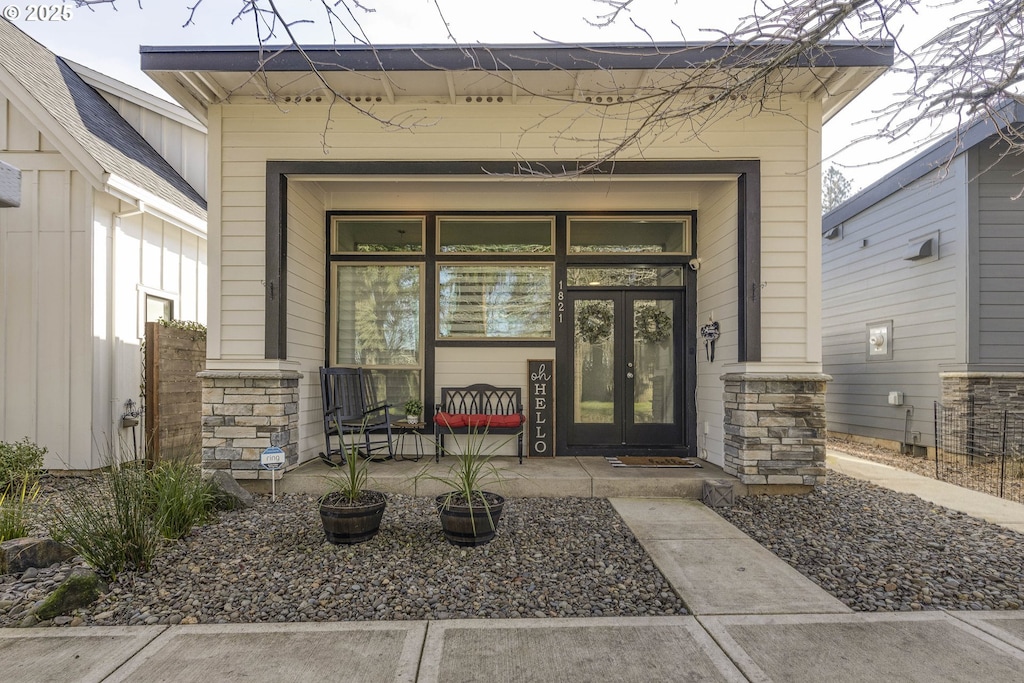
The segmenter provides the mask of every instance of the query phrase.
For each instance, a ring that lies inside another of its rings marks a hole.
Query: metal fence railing
[[[968,400],[963,404],[947,407],[935,402],[934,415],[936,442],[936,479],[1018,502],[1024,502],[1024,415],[988,407],[979,411],[972,396]]]

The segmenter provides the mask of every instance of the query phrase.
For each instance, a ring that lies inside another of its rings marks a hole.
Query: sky
[[[714,40],[718,29],[730,30],[753,11],[754,0],[638,0],[610,28],[591,25],[608,8],[598,0],[517,0],[508,3],[489,0],[433,0],[360,0],[360,5],[376,9],[372,12],[355,11],[361,31],[375,44],[452,43],[449,33],[460,43],[623,42]],[[256,45],[258,38],[252,17],[235,18],[242,0],[202,0],[187,27],[193,0],[118,0],[113,7],[74,8],[42,18],[34,4],[17,0],[0,8],[1,14],[55,53],[138,88],[169,98],[140,70],[139,46],[224,45]],[[900,86],[894,76],[882,77],[824,128],[823,143],[826,167],[834,162],[853,183],[854,191],[864,188],[910,157],[914,145],[891,146],[876,140],[852,143],[863,138],[871,138],[880,125],[873,114],[893,98]],[[294,25],[295,36],[304,44],[330,44],[336,39],[325,28],[320,0],[277,0],[277,5],[290,16],[318,21]],[[900,42],[907,46],[942,28],[950,12],[948,2],[933,0],[946,7],[921,9],[919,15],[910,17]],[[336,35],[337,43],[351,43],[350,36]],[[282,37],[270,43],[287,42]]]

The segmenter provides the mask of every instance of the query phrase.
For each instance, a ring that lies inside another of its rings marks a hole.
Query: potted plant
[[[383,493],[365,488],[369,482],[368,461],[359,457],[358,438],[346,447],[346,458],[337,473],[327,478],[328,490],[319,498],[319,510],[327,542],[338,544],[353,544],[367,541],[378,533],[386,505],[386,500]]]
[[[415,424],[419,422],[423,411],[423,402],[416,397],[405,402],[404,407],[406,415],[406,421],[411,424]]]
[[[472,431],[464,437],[465,444],[445,453],[454,458],[448,472],[440,475],[432,474],[425,469],[415,477],[437,481],[452,489],[436,497],[436,506],[445,538],[453,544],[463,546],[474,546],[486,544],[494,538],[505,500],[502,495],[482,489],[488,484],[500,482],[502,476],[492,462],[494,452],[502,443],[489,449],[483,448],[486,429],[481,432]],[[454,438],[451,443],[459,444]]]

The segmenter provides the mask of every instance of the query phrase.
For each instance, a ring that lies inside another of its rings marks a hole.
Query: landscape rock
[[[210,481],[215,484],[220,492],[224,503],[222,506],[228,509],[243,509],[251,507],[254,501],[252,494],[247,491],[225,470],[216,470],[207,476]]]
[[[6,541],[0,544],[0,574],[20,574],[31,568],[44,568],[70,559],[77,554],[73,548],[48,538],[27,537]]]
[[[96,573],[90,570],[75,568],[64,581],[31,612],[40,620],[47,620],[90,605],[94,602],[106,591],[106,587]]]

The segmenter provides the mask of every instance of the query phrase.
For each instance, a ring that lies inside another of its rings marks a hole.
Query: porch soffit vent
[[[313,104],[320,103],[328,103],[332,101],[334,95],[312,94],[304,95],[287,95],[282,98],[284,103],[298,104],[309,103]],[[487,104],[499,104],[511,101],[509,97],[501,95],[466,95],[458,97],[457,101],[472,104],[480,103]],[[388,100],[387,96],[377,95],[354,95],[348,94],[340,97],[356,103],[381,103]],[[418,102],[434,102],[436,98],[415,97],[408,100]],[[612,100],[607,97],[608,102]]]

